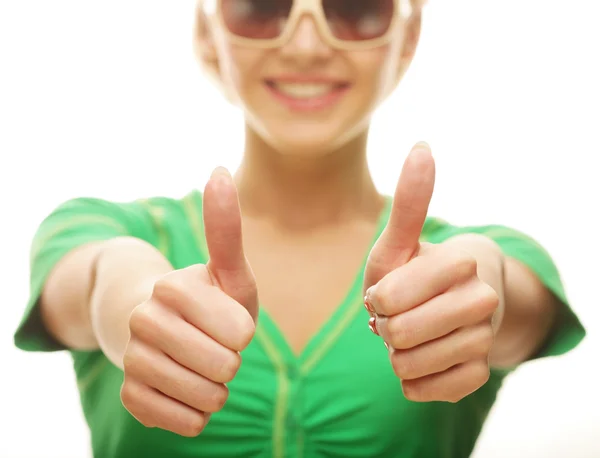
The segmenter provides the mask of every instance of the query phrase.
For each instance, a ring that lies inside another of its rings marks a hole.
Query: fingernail
[[[422,150],[425,149],[429,150],[431,149],[429,144],[428,143],[424,141],[420,141],[415,145],[414,149]]]
[[[379,336],[379,334],[376,325],[376,319],[373,315],[369,320],[368,325],[371,332],[378,336]]]
[[[213,178],[224,177],[231,178],[231,176],[229,172],[225,167],[219,166],[214,169],[214,170],[211,175],[211,179]]]
[[[390,351],[390,347],[388,343],[385,341],[384,340],[384,344],[386,348],[388,351],[388,352]]]
[[[373,307],[370,303],[367,295],[365,295],[364,300],[364,305],[366,309],[370,314],[374,314],[375,312],[374,308]]]
[[[365,302],[365,306],[369,312],[373,315],[377,314],[377,311],[375,307],[373,298],[376,291],[376,286],[378,285],[373,285],[367,289],[365,293],[364,302]]]

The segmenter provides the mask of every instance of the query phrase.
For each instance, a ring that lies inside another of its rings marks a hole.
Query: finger
[[[435,297],[421,305],[401,314],[390,317],[376,317],[376,324],[378,332],[388,344],[397,349],[409,349],[444,336],[461,327],[470,326],[490,318],[494,313],[498,304],[498,294],[488,285],[476,278],[473,281]]]
[[[439,245],[436,250],[430,250],[430,254],[426,254],[413,259],[406,264],[394,270],[381,279],[377,284],[367,290],[366,295],[366,300],[379,315],[390,316],[405,312],[417,306],[446,291],[455,285],[463,283],[477,275],[477,265],[475,259],[467,254]]]
[[[477,359],[486,360],[494,340],[494,334],[490,322],[483,322],[473,326],[461,328],[444,337],[407,350],[391,350],[390,355],[391,362],[395,373],[401,380],[411,380],[442,372],[456,365]]]
[[[137,339],[130,343],[124,361],[124,367],[128,375],[142,381],[165,395],[199,411],[214,413],[222,409],[228,397],[229,392],[224,384],[214,382],[182,366],[157,349]]]
[[[207,275],[204,266],[198,265],[178,271],[172,275],[167,275],[155,283],[154,290],[154,297],[161,303],[171,306],[187,321],[195,327],[205,333],[224,346],[235,351],[243,351],[254,336],[255,324],[248,310],[217,287],[207,285],[198,278]]]
[[[429,205],[433,194],[435,178],[435,163],[429,147],[426,143],[418,143],[412,150],[405,162],[395,191],[391,215],[381,240],[382,246],[388,250],[394,251],[399,255],[404,252],[413,255],[419,247],[419,240],[424,222],[427,216]]]
[[[152,315],[136,316],[132,318],[130,327],[133,337],[159,349],[178,363],[198,374],[218,383],[227,383],[234,378],[241,364],[241,357],[239,353],[223,346],[203,332],[181,318],[166,311],[162,313],[155,308]]]
[[[488,381],[490,373],[487,361],[477,360],[455,366],[443,372],[412,380],[406,380],[402,382],[403,393],[406,399],[417,402],[429,402],[438,401],[457,402],[477,390]]]
[[[395,268],[399,267],[415,256],[418,250],[421,231],[426,218],[434,187],[435,175],[435,164],[429,146],[424,143],[418,143],[412,150],[405,162],[396,188],[390,217],[387,225],[371,251],[365,273],[365,289],[374,284]]]
[[[237,190],[231,176],[226,169],[219,167],[213,173],[206,186],[203,198],[203,214],[206,238],[210,259],[207,265],[209,271],[220,288],[226,293],[248,309],[255,320],[258,313],[258,302],[255,279],[244,254],[242,234],[242,222]]]
[[[196,410],[180,402],[170,398],[132,377],[125,376],[125,380],[121,392],[121,397],[124,407],[141,423],[147,427],[157,427],[187,437],[194,437],[199,435],[207,424],[210,415]]]

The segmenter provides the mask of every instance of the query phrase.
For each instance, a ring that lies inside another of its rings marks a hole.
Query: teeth
[[[304,83],[300,84],[296,83],[277,83],[273,86],[280,92],[291,97],[301,99],[307,99],[322,96],[332,91],[336,86],[332,84],[326,84]]]

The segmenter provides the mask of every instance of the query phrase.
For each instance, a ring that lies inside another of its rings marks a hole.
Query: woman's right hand
[[[130,338],[123,358],[124,378],[121,393],[122,404],[139,422],[148,427],[156,427],[189,437],[199,435],[209,420],[210,414],[222,409],[228,397],[227,383],[233,379],[241,364],[240,352],[248,345],[254,334],[258,310],[258,298],[255,278],[243,252],[240,210],[235,186],[231,177],[224,169],[217,169],[207,184],[204,195],[204,222],[210,261],[205,265],[196,265],[169,273],[155,282],[151,297],[133,310],[130,317]]]

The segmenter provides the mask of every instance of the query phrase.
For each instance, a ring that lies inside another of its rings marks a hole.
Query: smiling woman
[[[95,198],[69,199],[50,213],[38,228],[31,249],[31,295],[14,339],[19,348],[32,351],[68,350],[72,356],[85,418],[90,429],[94,455],[100,458],[256,456],[458,458],[469,456],[506,375],[524,361],[565,353],[579,344],[586,332],[571,308],[554,261],[538,242],[518,231],[502,225],[457,226],[428,214],[437,171],[428,143],[417,143],[408,155],[393,196],[379,194],[367,165],[367,139],[373,113],[394,90],[412,62],[420,38],[422,5],[401,0],[371,0],[367,3],[330,0],[218,0],[200,3],[196,13],[196,49],[200,62],[244,113],[246,135],[242,163],[234,175],[217,167],[202,193],[194,190],[181,199],[154,197],[125,203]]]
[[[372,112],[392,90],[410,63],[417,43],[420,26],[420,10],[406,0],[379,0],[372,2],[341,2],[333,0],[323,2],[310,0],[281,2],[244,0],[236,1],[198,2],[197,47],[201,63],[214,75],[234,101],[244,107],[250,135],[255,132],[272,147],[283,152],[299,149],[322,156],[332,149],[340,149],[351,141],[363,139]]]

